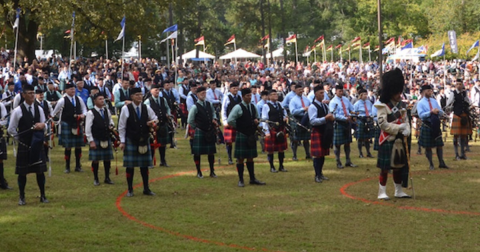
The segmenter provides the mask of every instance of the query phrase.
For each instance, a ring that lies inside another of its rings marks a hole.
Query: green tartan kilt
[[[374,131],[373,130],[369,130],[371,131],[367,133],[365,132],[366,128],[365,123],[363,120],[358,119],[356,122],[357,126],[357,128],[355,132],[355,136],[357,140],[367,140],[372,138],[374,133]]]
[[[110,138],[108,141],[108,147],[103,149],[100,145],[100,141],[96,139],[94,139],[97,148],[95,150],[90,148],[89,149],[89,160],[92,161],[101,161],[99,160],[108,161],[113,160],[113,155],[112,144]]]
[[[392,169],[391,166],[391,158],[393,147],[395,141],[386,141],[381,145],[379,145],[378,155],[377,162],[377,167],[383,170],[388,170]],[[404,168],[408,166],[406,164]],[[393,168],[396,169],[398,168]]]
[[[159,128],[156,133],[157,143],[164,147],[165,146],[171,143],[171,139],[169,136],[169,129],[167,124],[163,124],[165,125],[159,125]]]
[[[148,149],[145,154],[140,154],[138,151],[138,146],[133,144],[131,140],[127,137],[126,140],[123,161],[124,159],[123,166],[126,167],[147,167],[152,166],[152,158],[150,144],[146,144]]]
[[[438,137],[435,140],[431,135],[431,128],[424,124],[423,123],[420,129],[420,136],[418,140],[418,144],[423,147],[426,148],[439,147],[444,146],[442,136]]]
[[[336,123],[336,127],[334,129],[333,145],[342,145],[347,144],[352,142],[352,139],[351,128],[347,126],[348,122],[346,123]]]
[[[254,158],[258,156],[257,149],[256,144],[254,148],[249,148],[247,143],[248,141],[248,137],[244,134],[238,131],[236,133],[235,149],[234,154],[235,159],[236,158]]]
[[[379,126],[375,126],[374,139],[374,150],[379,150],[379,139],[381,131]]]
[[[67,123],[62,121],[61,124],[61,134],[58,135],[59,140],[59,144],[66,148],[82,147],[85,146],[84,135],[83,128],[80,128],[80,134],[78,135],[73,135],[72,132],[72,127]]]
[[[215,146],[216,140],[211,143],[207,143],[205,140],[205,133],[201,130],[198,128],[196,128],[193,140],[192,149],[192,154],[195,155],[215,154],[216,152],[216,144]]]
[[[303,128],[297,125],[296,122],[290,121],[290,125],[293,132],[293,133],[290,134],[291,141],[295,141],[310,140],[311,136],[311,133]]]

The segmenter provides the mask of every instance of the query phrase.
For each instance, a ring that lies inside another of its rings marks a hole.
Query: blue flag
[[[120,33],[117,38],[114,42],[115,42],[123,38],[124,37],[125,27],[125,16],[124,16],[121,22],[121,24],[120,22],[122,28]]]
[[[411,42],[405,45],[405,46],[401,48],[402,50],[406,49],[413,48],[413,43]]]
[[[435,57],[444,56],[445,54],[445,43],[442,44],[442,49],[441,49],[437,51],[433,54],[432,53],[431,57]]]
[[[176,23],[175,25],[169,27],[165,29],[162,33],[171,32],[177,31],[178,27]]]
[[[478,47],[479,47],[479,40],[477,40],[466,53],[467,55],[473,48]]]

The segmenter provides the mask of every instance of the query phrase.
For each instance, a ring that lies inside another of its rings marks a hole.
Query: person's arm
[[[8,127],[7,132],[16,139],[18,140],[17,130],[18,126],[18,123],[21,116],[21,109],[19,108],[17,108],[12,111],[10,118],[9,126]]]
[[[446,106],[448,107],[453,106],[454,99],[454,95],[456,91],[452,91],[448,97],[447,101],[447,105]]]
[[[64,106],[64,101],[65,103],[63,96],[61,99],[57,101],[57,105],[56,105],[54,110],[53,113],[54,116],[58,115],[61,110],[62,110]]]
[[[93,105],[92,99],[90,96],[87,100],[87,107],[89,110],[94,108],[94,103]]]
[[[153,110],[150,106],[146,106],[148,114],[149,120],[150,121],[154,120],[158,120],[158,118],[154,111]]]
[[[377,108],[377,113],[378,121],[380,128],[380,129],[384,131],[392,136],[396,136],[400,131],[402,128],[403,123],[401,124],[397,124],[392,122],[388,122],[387,119],[388,114],[387,110],[387,106],[384,104],[379,104],[375,105]]]
[[[1,102],[0,104],[0,108],[1,116],[2,114],[4,118],[0,118],[0,125],[3,126],[7,125],[8,121],[6,117],[7,115],[7,111],[5,107]],[[3,132],[3,129],[2,130]]]
[[[222,103],[221,114],[222,119],[222,123],[225,127],[226,126],[228,125],[227,118],[227,110],[230,100],[228,95],[225,95]]]
[[[289,109],[292,115],[297,116],[301,116],[305,110],[304,109],[301,105],[297,104],[299,103],[296,98],[293,98],[290,102]]]
[[[269,118],[268,113],[269,115],[270,106],[269,108],[268,104],[264,104],[262,108],[261,117],[262,120],[268,120]],[[266,135],[270,135],[270,131],[269,130],[270,128],[268,123],[266,122],[262,122],[261,125],[265,134]]]
[[[195,119],[195,117],[197,113],[197,106],[195,105],[192,107],[191,107],[190,111],[188,113],[188,117],[187,122],[192,128],[196,128]]]
[[[85,125],[85,132],[88,143],[93,142],[94,140],[91,128],[93,124],[94,115],[92,111],[89,111],[86,116]]]
[[[85,104],[83,100],[84,99],[79,99],[81,107],[82,114],[85,116],[87,112],[87,109]]]
[[[237,104],[237,105],[234,106],[227,119],[227,123],[229,126],[236,127],[236,120],[242,116],[243,114],[243,112],[241,106]]]
[[[127,120],[129,116],[129,111],[127,106],[123,106],[125,107],[122,107],[120,115],[118,129],[120,138],[120,142],[123,144],[125,144],[126,140],[125,133],[126,135],[126,126]]]
[[[120,108],[121,108],[125,105],[125,101],[120,101],[120,89],[117,89],[114,94],[115,100],[115,107]]]
[[[309,117],[310,121],[310,124],[313,126],[317,126],[321,125],[326,124],[326,120],[325,117],[317,118],[318,111],[316,106],[312,104],[313,105],[309,107],[308,112]]]

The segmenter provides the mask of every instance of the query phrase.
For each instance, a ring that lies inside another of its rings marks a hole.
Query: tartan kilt
[[[180,103],[179,106],[182,117],[187,117],[188,115],[188,113],[187,108],[185,103]],[[174,114],[176,114],[175,112]]]
[[[356,122],[357,128],[355,132],[355,136],[357,140],[368,140],[372,138],[374,133],[371,129],[369,133],[366,133],[365,130],[366,129],[364,121],[363,121],[359,119]]]
[[[80,128],[80,134],[76,136],[77,135],[73,135],[71,131],[72,127],[67,123],[62,121],[61,124],[61,132],[58,137],[59,139],[59,144],[63,146],[64,148],[81,147],[85,146],[84,135],[83,128]]]
[[[335,128],[334,129],[333,145],[342,145],[347,144],[352,142],[352,136],[350,127],[346,126],[348,123],[348,122],[344,124],[342,123],[337,123]]]
[[[89,160],[92,161],[99,161],[101,160],[106,161],[113,160],[113,156],[112,143],[110,139],[108,141],[108,147],[103,149],[100,145],[100,141],[96,139],[94,139],[97,148],[95,150],[90,148],[89,149]]]
[[[248,141],[248,137],[244,134],[240,132],[237,132],[236,137],[235,146],[234,157],[237,158],[254,158],[258,156],[257,149],[257,145],[253,148],[249,148],[247,143]]]
[[[467,121],[467,125],[463,126],[461,124],[461,117],[457,116],[458,115],[453,115],[453,117],[451,125],[451,130],[450,134],[453,135],[468,135],[472,134],[472,127],[471,122],[466,113],[462,113],[462,116],[467,116],[468,120]]]
[[[378,151],[379,149],[379,139],[381,132],[380,128],[379,126],[375,126],[374,137],[375,137],[374,140],[374,145],[373,149]]]
[[[19,143],[18,145],[16,161],[15,174],[21,175],[25,175],[31,173],[35,173],[46,172],[47,170],[46,162],[42,162],[38,164],[31,166],[29,160],[30,162],[30,153],[31,149],[30,144],[27,146],[24,144]],[[40,152],[43,156],[45,154],[44,150],[44,146],[42,143]]]
[[[297,125],[296,122],[292,121],[290,121],[290,124],[292,131],[290,135],[291,141],[295,141],[310,140],[310,137],[311,133],[303,128]]]
[[[7,150],[6,141],[4,137],[3,137],[1,138],[0,139],[0,160],[7,160]]]
[[[195,131],[195,129],[189,125],[187,125],[187,132],[188,136],[190,139],[194,139]]]
[[[267,153],[272,152],[282,152],[286,150],[287,148],[287,138],[285,129],[279,130],[277,130],[272,127],[270,130],[270,137],[268,138],[264,138],[264,142],[265,150]],[[284,142],[280,144],[276,143],[276,138],[277,140],[276,134],[281,131],[283,131],[285,137],[285,141]]]
[[[377,167],[383,170],[390,170],[391,168],[391,158],[393,146],[395,141],[386,141],[381,145],[379,147],[377,161]]]
[[[323,157],[329,155],[330,153],[329,154],[330,149],[328,148],[322,148],[321,137],[322,139],[322,134],[319,129],[315,128],[312,128],[311,135],[311,155],[314,157]]]
[[[150,144],[147,144],[148,151],[144,154],[140,154],[138,151],[138,146],[133,144],[131,140],[127,137],[126,140],[123,161],[124,159],[123,166],[126,167],[147,167],[152,166],[152,160],[151,149]]]
[[[414,136],[418,139],[420,137],[420,133],[421,125],[422,124],[420,119],[418,118],[414,118],[416,119],[415,122],[415,126],[414,128],[415,132]]]
[[[444,146],[442,136],[438,137],[435,140],[431,135],[431,128],[424,124],[423,123],[420,129],[420,136],[418,140],[418,144],[422,147],[426,148],[439,147]]]
[[[215,154],[216,152],[216,140],[211,143],[207,143],[205,140],[205,133],[197,127],[194,132],[194,136],[193,140],[192,149],[191,151],[193,155],[198,155]]]
[[[171,139],[169,136],[169,129],[167,124],[166,123],[163,125],[159,125],[159,128],[156,133],[157,143],[161,145],[161,146],[165,146],[171,143]],[[163,136],[161,136],[160,132],[164,133],[163,134]]]
[[[236,141],[236,129],[233,128],[229,126],[225,126],[227,127],[224,127],[224,135],[225,143],[232,143]]]

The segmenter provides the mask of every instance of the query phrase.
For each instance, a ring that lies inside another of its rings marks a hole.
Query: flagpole
[[[18,36],[19,24],[16,29],[15,47],[14,52],[14,69],[15,69],[17,57],[17,50],[18,40]]]
[[[176,89],[178,84],[177,82],[177,78],[178,72],[177,67],[179,63],[178,54],[179,53],[178,50],[178,31],[177,29],[177,34],[175,40],[175,69],[174,67],[175,71],[175,79],[174,81],[175,87]]]
[[[205,40],[202,42],[204,42],[203,45],[203,51],[205,54]],[[204,56],[204,63],[206,67],[206,60]]]
[[[362,49],[361,40],[360,42],[359,55],[359,59],[360,63],[363,63],[362,54]]]
[[[296,64],[298,64],[298,53],[297,42],[295,38],[295,50]]]
[[[234,46],[234,51],[238,50],[236,48],[236,39],[235,37]],[[234,67],[235,67],[237,63],[237,59],[235,56],[235,62]]]
[[[172,42],[171,47],[172,60],[170,61],[175,62],[176,62],[175,59],[174,45]],[[175,66],[175,63],[174,64]]]
[[[109,40],[105,39],[105,43],[106,53],[106,59],[108,59],[108,41]]]
[[[125,30],[126,30],[125,28],[126,24],[125,24],[126,22],[125,21],[123,28],[122,28],[124,32],[123,35],[122,42],[123,40],[122,47],[122,57],[121,64],[122,62],[121,71],[121,78],[123,84],[124,74],[124,53],[125,49],[124,51],[125,45]]]
[[[75,16],[75,12],[73,12],[72,19],[72,24],[70,32],[71,44],[70,53],[70,57],[69,65],[70,67],[70,63],[72,59],[73,51],[74,32]]]
[[[370,45],[368,50],[369,54],[369,62],[371,62],[371,54]]]
[[[169,35],[167,31],[167,38],[166,40],[167,44],[166,42],[167,55],[166,53],[167,59],[167,68],[170,63],[169,47],[169,38],[168,40]]]
[[[317,62],[316,57],[316,44],[314,47],[314,61]]]
[[[333,62],[333,46],[332,44],[331,53],[331,62]]]
[[[351,60],[351,48],[349,48],[349,63]]]

